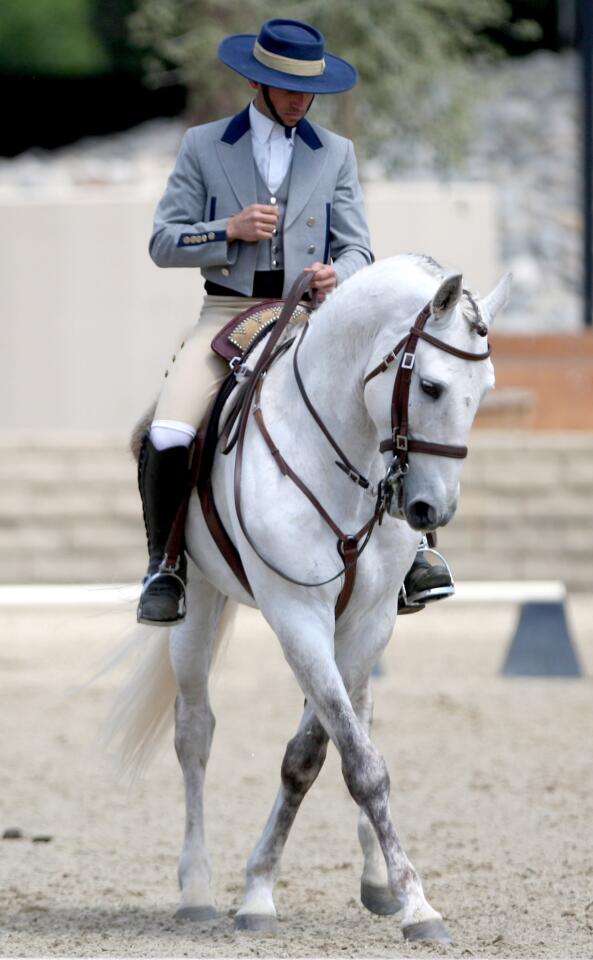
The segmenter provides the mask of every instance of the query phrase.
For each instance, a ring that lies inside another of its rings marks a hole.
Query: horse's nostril
[[[437,513],[433,506],[423,501],[416,501],[410,505],[408,512],[408,519],[412,526],[418,529],[429,529],[434,528],[437,524]]]

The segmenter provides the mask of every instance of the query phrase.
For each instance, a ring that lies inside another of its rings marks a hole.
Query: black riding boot
[[[454,586],[450,570],[446,562],[431,564],[426,558],[426,553],[437,552],[425,546],[418,551],[412,565],[405,578],[403,587],[398,598],[398,613],[403,614],[416,612],[423,609],[427,603],[446,598],[454,593]]]
[[[138,476],[148,542],[149,562],[137,611],[137,620],[142,623],[169,625],[183,620],[185,616],[185,587],[187,566],[185,556],[181,554],[178,567],[172,570],[161,566],[165,557],[165,547],[178,509],[187,490],[189,453],[186,447],[180,446],[158,451],[147,437],[140,453]]]

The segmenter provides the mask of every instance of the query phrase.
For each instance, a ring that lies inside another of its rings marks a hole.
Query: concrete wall
[[[0,429],[104,431],[124,435],[158,391],[162,374],[184,331],[196,321],[202,298],[200,273],[194,270],[159,270],[151,263],[146,249],[157,195],[118,187],[76,188],[58,192],[0,190]],[[486,292],[498,279],[495,189],[486,184],[374,183],[366,186],[367,205],[374,248],[378,258],[402,252],[426,252],[453,269],[463,269],[468,286]]]
[[[124,444],[107,437],[71,434],[60,435],[43,434],[36,437],[0,434],[0,583],[126,582],[139,580],[145,568],[145,542],[134,462]],[[593,435],[581,434],[538,434],[484,431],[472,435],[469,456],[463,468],[460,508],[453,522],[439,533],[439,543],[459,580],[564,580],[570,589],[590,591],[593,580]]]

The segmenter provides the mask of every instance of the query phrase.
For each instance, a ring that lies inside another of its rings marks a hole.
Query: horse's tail
[[[176,683],[169,655],[170,628],[137,625],[123,646],[116,652],[107,669],[115,665],[132,654],[136,654],[136,663],[126,684],[116,695],[108,720],[104,739],[105,743],[115,745],[118,771],[133,780],[145,769],[156,752],[173,723]],[[227,600],[219,623],[213,651],[213,665],[231,631],[237,606],[233,601]]]

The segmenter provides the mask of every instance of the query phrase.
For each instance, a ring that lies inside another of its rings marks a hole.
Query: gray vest
[[[263,180],[255,162],[254,163],[256,184],[258,203],[269,205],[274,197],[280,213],[280,217],[276,234],[271,241],[259,241],[257,247],[257,258],[255,266],[255,271],[284,270],[283,230],[284,218],[287,204],[292,163],[291,163],[281,184],[273,195]]]

